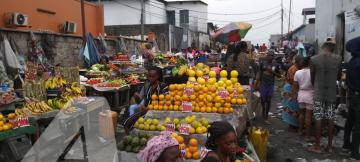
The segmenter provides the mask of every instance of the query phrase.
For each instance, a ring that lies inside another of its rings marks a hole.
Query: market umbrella
[[[252,27],[252,25],[248,23],[242,22],[233,22],[229,24],[220,29],[215,33],[216,32],[211,32],[210,35],[218,41],[222,43],[223,43],[227,44],[231,42],[235,42],[239,41],[243,38],[244,38],[247,33]]]

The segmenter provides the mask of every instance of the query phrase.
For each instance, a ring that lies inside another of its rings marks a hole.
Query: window
[[[168,24],[173,25],[175,25],[175,11],[167,11],[167,20]]]
[[[187,25],[189,22],[189,10],[180,10],[180,25],[182,26],[183,25]]]

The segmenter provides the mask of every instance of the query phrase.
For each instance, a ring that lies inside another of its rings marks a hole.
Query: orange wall
[[[27,15],[28,17],[29,27],[17,27],[17,29],[34,30],[36,31],[41,30],[48,30],[52,32],[59,32],[59,25],[63,24],[66,21],[71,21],[77,23],[76,35],[82,35],[81,7],[80,0],[0,0],[0,28],[5,28],[4,18],[4,14],[11,12],[19,12]],[[95,37],[100,33],[104,33],[104,14],[102,5],[98,5],[93,3],[85,2],[86,31],[92,33]],[[50,11],[55,13],[54,15],[37,11],[37,9],[42,9]]]

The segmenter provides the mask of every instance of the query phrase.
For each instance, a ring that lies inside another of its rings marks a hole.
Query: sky
[[[227,22],[223,21],[242,21],[250,23],[253,25],[253,28],[249,31],[244,40],[250,40],[254,44],[259,43],[268,43],[271,34],[281,34],[281,0],[203,0],[208,3],[208,20],[222,20],[218,22],[213,22],[220,27],[224,26]],[[295,29],[303,23],[303,17],[301,14],[303,8],[315,7],[315,0],[292,0],[292,6],[290,31]],[[288,33],[288,22],[289,16],[290,0],[284,0],[284,33]],[[224,14],[238,14],[236,15],[220,15],[217,13]],[[209,14],[214,13],[216,14]]]

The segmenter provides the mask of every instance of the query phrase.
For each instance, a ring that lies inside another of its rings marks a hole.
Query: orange
[[[201,107],[197,106],[192,110],[195,112],[200,112],[200,108]]]
[[[211,113],[212,112],[212,108],[211,107],[207,107],[206,110],[207,113]]]
[[[192,127],[189,128],[189,133],[192,134],[196,133],[195,132],[195,129]]]
[[[182,101],[188,101],[189,99],[190,98],[186,95],[183,95],[182,97]]]
[[[11,120],[16,118],[16,115],[14,113],[10,113],[7,115],[8,119],[12,119]]]
[[[158,108],[159,111],[162,111],[164,107],[163,105],[159,105]]]
[[[170,101],[171,100],[171,96],[170,95],[166,95],[165,97],[166,101]]]
[[[191,159],[192,158],[192,154],[190,152],[186,152],[185,157],[187,159]]]
[[[224,109],[223,108],[219,108],[218,111],[218,113],[224,113]]]
[[[165,102],[162,100],[160,102],[159,100],[159,105],[164,105]]]
[[[197,139],[193,138],[192,137],[189,141],[189,145],[192,146],[197,147],[198,146],[198,142]]]
[[[231,104],[230,103],[226,103],[225,102],[224,107],[229,108],[231,108]]]
[[[204,102],[200,102],[197,104],[201,107],[205,105]]]
[[[213,105],[213,103],[209,102],[205,105],[207,105],[207,107],[212,107]]]
[[[215,98],[215,102],[221,102],[222,100],[223,99],[219,96],[216,96]]]
[[[169,106],[170,104],[171,106],[171,101],[166,101],[165,104]]]
[[[165,98],[166,97],[162,94],[161,94],[158,96],[160,101],[164,100]]]
[[[203,92],[208,93],[209,90],[208,87],[203,87],[202,90]]]
[[[153,108],[153,110],[158,110],[159,108],[159,106],[158,105],[154,105]]]
[[[172,91],[176,89],[176,85],[174,84],[170,84],[169,86],[169,90]]]
[[[152,105],[158,105],[159,103],[159,102],[155,100],[156,101],[152,100],[154,101],[151,101]]]
[[[213,113],[217,113],[217,111],[218,111],[216,107],[213,107],[212,110]]]
[[[164,107],[163,105],[163,110],[166,111],[170,110],[169,109],[169,108],[166,104]]]
[[[169,112],[170,111],[174,110],[173,105],[169,105],[168,108]]]
[[[228,108],[224,108],[224,113],[226,114],[230,112],[230,109]]]
[[[179,110],[179,106],[178,105],[174,105],[173,108],[174,111],[178,111]]]
[[[213,97],[211,95],[207,95],[206,99],[207,99],[208,102],[212,102],[213,101]]]
[[[192,153],[194,153],[198,151],[198,147],[196,146],[190,146],[189,148],[189,152]]]
[[[243,104],[247,104],[247,100],[245,98],[241,100],[243,101]]]
[[[180,150],[184,150],[186,146],[185,145],[184,143],[180,144],[179,143],[179,148]]]
[[[200,159],[200,153],[197,151],[193,153],[192,158],[196,160]]]
[[[243,104],[243,100],[241,99],[237,99],[237,104],[242,105]]]
[[[221,103],[215,103],[215,105],[213,105],[217,108],[220,108],[221,107]]]
[[[158,96],[156,95],[152,95],[151,98],[153,100],[157,100],[158,98]]]
[[[232,100],[231,98],[231,103],[234,104],[238,103],[237,102],[237,99],[233,98]]]
[[[151,105],[148,105],[148,109],[151,110],[153,109],[153,105],[149,104]]]
[[[204,101],[205,98],[204,95],[202,95],[202,94],[198,96],[199,100]]]
[[[230,108],[230,113],[233,113],[234,111],[234,109],[232,108]]]
[[[228,96],[225,100],[225,102],[230,103],[231,103],[231,98],[229,97]]]
[[[170,91],[169,94],[171,96],[175,96],[176,94],[176,92]]]
[[[175,101],[174,104],[180,106],[181,105],[181,101]]]
[[[181,136],[177,136],[175,137],[176,139],[179,143],[179,144],[183,144],[184,142],[184,138]]]
[[[176,94],[180,96],[184,95],[183,94],[183,91],[178,91]]]
[[[206,110],[206,107],[201,107],[200,110],[200,112],[204,112],[202,113],[206,112],[207,108]]]
[[[174,132],[170,135],[174,138],[177,139],[176,136],[177,138],[178,134]]]
[[[190,98],[191,101],[194,101],[196,99],[196,95],[191,95]]]

